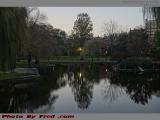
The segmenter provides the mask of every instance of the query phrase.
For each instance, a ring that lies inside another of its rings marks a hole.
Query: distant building
[[[146,20],[145,23],[145,28],[148,35],[148,38],[151,43],[153,42],[155,37],[155,33],[158,31],[160,31],[160,27],[159,29],[155,20]]]

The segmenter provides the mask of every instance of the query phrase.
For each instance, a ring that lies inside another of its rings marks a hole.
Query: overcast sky
[[[84,12],[88,13],[89,17],[90,16],[93,23],[93,30],[94,36],[101,36],[104,34],[103,29],[104,24],[105,22],[110,20],[111,19],[115,21],[119,24],[123,26],[129,28],[127,29],[133,28],[140,25],[143,25],[143,19],[142,8],[138,7],[39,7],[40,11],[46,15],[48,19],[47,18],[47,22],[53,25],[53,27],[62,29],[63,30],[70,34],[77,16],[77,14]]]

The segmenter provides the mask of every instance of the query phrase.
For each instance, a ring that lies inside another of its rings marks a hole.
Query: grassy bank
[[[12,79],[25,76],[30,75],[32,74],[26,73],[22,73],[8,72],[0,72],[0,80],[7,79]]]
[[[62,63],[65,62],[70,62],[68,63],[73,62],[83,62],[81,61],[88,62],[99,61],[97,62],[101,61],[100,62],[102,61],[103,62],[108,60],[110,60],[104,57],[92,57],[84,56],[86,57],[74,56],[58,56],[56,57],[52,57],[48,59],[40,59],[39,62],[40,60],[40,65],[48,65],[53,63],[62,62]],[[16,65],[18,66],[16,67],[28,67],[27,60],[18,60]],[[32,65],[30,66],[35,67],[37,66],[34,64],[34,58],[32,61]]]
[[[154,62],[158,62],[152,59],[147,57],[131,57],[124,59],[115,59],[107,57],[95,57],[87,56],[83,57],[77,56],[56,56],[58,57],[53,57],[49,59],[40,59],[40,64],[38,65],[37,66],[34,62],[34,60],[32,60],[32,64],[31,67],[32,67],[47,65],[47,66],[51,64],[60,63],[91,63],[89,62],[98,63],[104,63],[115,64],[120,63],[120,67],[125,68],[133,68],[139,66],[140,66],[147,69],[153,67]],[[17,67],[28,67],[27,60],[20,60],[18,61],[17,62]]]

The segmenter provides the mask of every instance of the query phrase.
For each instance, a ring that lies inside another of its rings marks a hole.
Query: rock
[[[27,88],[34,85],[32,84],[34,83],[23,83],[21,84],[15,84],[14,87],[18,89],[22,89]]]
[[[19,73],[27,73],[39,75],[39,72],[37,68],[16,68],[15,67],[14,72]]]

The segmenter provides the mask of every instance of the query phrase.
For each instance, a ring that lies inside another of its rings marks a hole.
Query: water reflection
[[[84,67],[78,67],[80,68],[75,68],[71,73],[70,78],[72,79],[68,79],[68,83],[69,85],[72,89],[72,91],[74,95],[75,101],[76,101],[79,108],[82,109],[87,109],[90,104],[91,101],[93,96],[93,86],[94,82],[92,80],[94,79],[88,79],[86,75],[85,75],[86,73]]]
[[[27,113],[40,112],[46,112],[50,111],[52,112],[56,111],[57,106],[54,107],[61,97],[61,93],[55,93],[55,91],[62,90],[68,85],[71,90],[75,102],[78,109],[92,112],[95,105],[104,106],[105,102],[109,103],[110,105],[114,105],[120,102],[118,98],[122,96],[126,98],[129,97],[133,101],[135,106],[139,104],[144,106],[148,104],[152,99],[154,95],[156,98],[160,97],[160,75],[155,73],[142,73],[144,74],[122,73],[112,72],[109,70],[109,66],[105,65],[87,64],[88,65],[80,64],[76,65],[72,65],[66,64],[68,65],[55,65],[53,69],[49,67],[44,67],[39,69],[41,76],[38,82],[34,82],[29,86],[25,87],[18,87],[14,85],[10,86],[7,86],[0,83],[1,86],[0,91],[0,112],[3,113],[7,112],[14,113],[22,113],[29,112]],[[97,97],[102,97],[104,100],[104,102],[97,100]],[[131,104],[127,99],[125,104]],[[103,94],[99,95],[99,91],[102,91]],[[99,112],[101,108],[97,108],[97,112]],[[64,102],[65,104],[65,98],[63,98]],[[105,112],[105,109],[102,111]]]
[[[93,87],[96,82],[98,84],[100,82],[99,78],[105,76],[104,72],[103,72],[99,69],[105,70],[105,67],[93,65],[94,64],[87,65],[79,64],[81,65],[72,66],[68,66],[68,69],[71,71],[66,72],[68,73],[64,75],[68,77],[65,77],[68,83],[71,88],[74,95],[74,98],[77,103],[78,107],[78,108],[83,109],[87,109],[89,106],[92,100],[93,96]]]
[[[111,84],[109,79],[106,79],[104,83],[104,86],[103,95],[106,102],[111,103],[117,100],[118,98],[118,97],[122,96],[125,92],[124,88],[120,87],[119,86],[115,84]]]
[[[47,70],[47,75],[46,72],[45,74],[46,70],[45,68],[43,72],[43,67],[40,72],[41,72],[41,77],[37,83],[37,81],[29,84],[31,84],[29,87],[27,82],[26,87],[20,87],[24,84],[20,84],[18,88],[17,85],[7,86],[5,85],[1,86],[0,93],[0,112],[3,113],[7,112],[8,113],[26,113],[24,112],[30,113],[34,112],[34,110],[45,105],[47,105],[48,108],[55,102],[58,97],[58,95],[52,95],[52,98],[50,95],[50,91],[56,90],[61,87],[65,85],[65,83],[63,82],[57,82],[58,79],[61,74],[61,72],[59,71],[57,71],[56,76],[52,74],[53,73]]]
[[[144,105],[148,103],[148,101],[152,99],[152,95],[158,95],[159,97],[160,89],[160,78],[159,74],[151,73],[136,74],[132,73],[113,73],[110,82],[112,83],[110,84],[115,84],[119,86],[124,87],[126,88],[126,92],[134,102],[138,104],[142,104]]]

